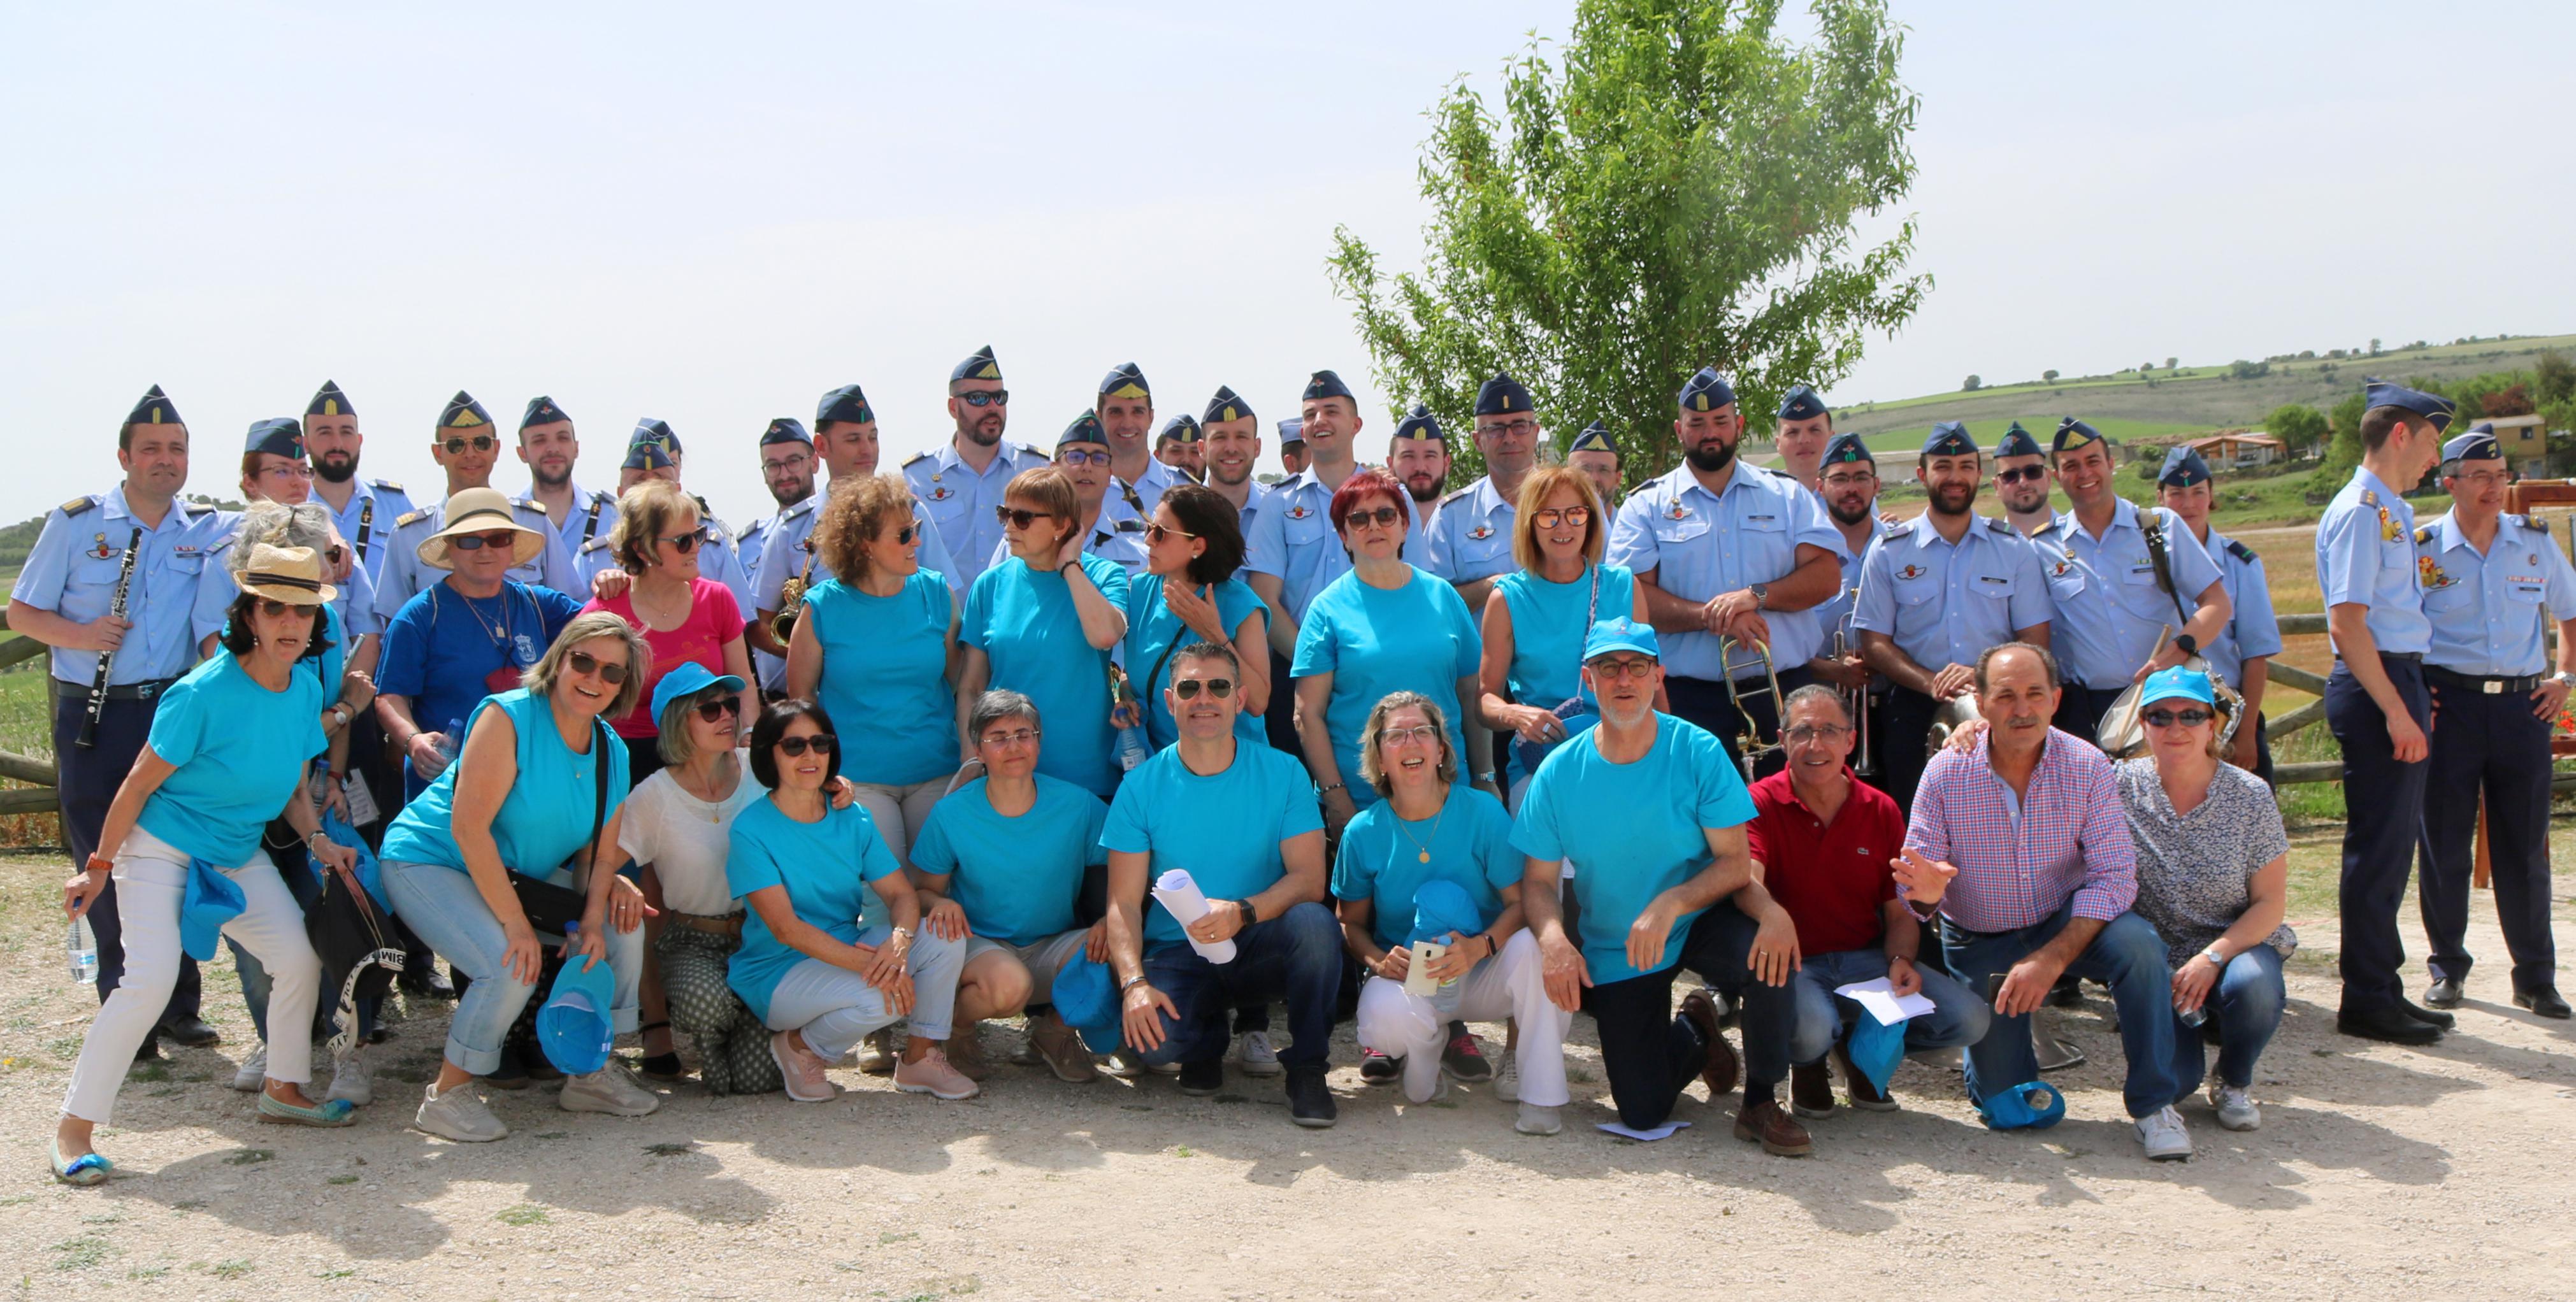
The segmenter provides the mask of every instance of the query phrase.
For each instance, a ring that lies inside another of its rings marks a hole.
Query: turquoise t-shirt
[[[1630,617],[1634,606],[1633,574],[1627,567],[1603,563],[1594,567],[1600,580],[1596,607],[1591,572],[1565,584],[1554,583],[1529,570],[1519,570],[1498,579],[1494,587],[1504,595],[1511,620],[1513,658],[1505,679],[1513,703],[1552,710],[1580,689],[1581,650],[1588,631],[1587,613],[1593,620]],[[1594,725],[1598,715],[1588,713],[1566,721],[1568,737]],[[1507,747],[1508,765],[1516,777],[1520,775],[1520,747]]]
[[[990,660],[989,687],[1025,692],[1039,708],[1044,735],[1037,771],[1074,783],[1106,799],[1119,783],[1110,723],[1109,652],[1088,645],[1066,578],[1058,572],[1036,572],[1015,556],[984,571],[970,588],[960,627],[961,642],[984,651]],[[1086,553],[1079,558],[1089,578],[1113,609],[1125,609],[1130,583],[1118,563]]]
[[[500,711],[516,732],[516,778],[490,826],[502,864],[514,873],[542,879],[549,877],[590,842],[597,785],[594,767],[605,753],[607,764],[607,807],[597,815],[601,824],[623,804],[630,787],[627,749],[601,721],[587,753],[576,754],[564,744],[548,702],[523,687],[486,697],[472,709],[466,736]],[[379,856],[384,859],[467,869],[451,830],[454,787],[461,763],[452,763],[397,815],[385,836]]]
[[[1383,800],[1357,813],[1346,826],[1337,854],[1330,888],[1338,899],[1372,901],[1371,930],[1380,945],[1391,948],[1409,940],[1413,928],[1415,894],[1428,880],[1445,879],[1464,887],[1483,925],[1489,927],[1504,907],[1499,891],[1522,880],[1525,857],[1511,845],[1512,821],[1499,799],[1462,781],[1453,783],[1442,809],[1434,818],[1415,821],[1397,819],[1392,805]]]
[[[301,664],[290,667],[286,689],[272,692],[252,678],[230,651],[220,648],[162,695],[147,738],[153,752],[177,767],[146,802],[137,821],[144,830],[195,857],[229,870],[246,864],[257,850],[263,828],[285,810],[305,772],[306,762],[327,748],[319,713],[337,692]]]
[[[771,798],[745,808],[731,824],[727,871],[728,889],[739,898],[772,886],[785,886],[797,918],[848,944],[857,944],[862,933],[860,920],[871,883],[900,868],[863,805],[830,811],[817,823],[801,823],[782,812]],[[740,947],[729,961],[728,983],[750,1008],[765,1018],[775,987],[806,955],[776,938],[755,908],[747,909]]]
[[[1026,946],[1074,928],[1075,907],[1086,867],[1106,863],[1106,851],[1099,845],[1108,810],[1102,799],[1069,782],[1037,774],[1033,807],[1015,818],[997,814],[986,795],[986,779],[974,779],[934,806],[913,847],[913,863],[924,874],[953,876],[946,893],[963,908],[974,934]]]
[[[1171,676],[1167,653],[1177,639],[1184,646],[1199,640],[1163,600],[1163,576],[1147,573],[1134,577],[1126,607],[1128,630],[1124,645],[1125,665],[1145,713],[1149,743],[1155,750],[1177,742],[1178,728],[1162,696]],[[1213,586],[1213,600],[1223,626],[1231,636],[1249,616],[1264,609],[1260,598],[1240,578],[1230,578]],[[1235,732],[1239,739],[1266,745],[1263,717],[1246,712],[1238,715]],[[1286,685],[1275,685],[1268,709],[1285,708]],[[1239,649],[1263,654],[1257,644]]]
[[[1100,840],[1105,850],[1150,853],[1149,882],[1172,868],[1186,869],[1209,898],[1243,898],[1262,892],[1280,880],[1285,872],[1280,842],[1323,827],[1311,780],[1297,760],[1268,747],[1237,742],[1233,761],[1224,771],[1206,777],[1190,772],[1176,746],[1162,749],[1127,775],[1111,805]],[[1149,946],[1183,942],[1180,923],[1148,896],[1145,940]]]
[[[842,774],[855,782],[905,786],[946,776],[958,768],[954,693],[947,679],[946,637],[955,601],[943,574],[918,569],[895,595],[877,598],[833,578],[816,586],[805,595],[807,618],[824,654],[818,694],[842,746]]]
[[[1427,696],[1442,708],[1462,778],[1480,769],[1467,757],[1456,681],[1480,671],[1481,638],[1474,620],[1452,584],[1415,568],[1406,585],[1383,591],[1363,583],[1355,571],[1337,579],[1313,600],[1304,616],[1291,671],[1294,678],[1329,672],[1335,676],[1325,717],[1340,775],[1358,807],[1365,808],[1379,799],[1373,789],[1359,778],[1358,742],[1369,713],[1384,695],[1408,689]]]
[[[1697,874],[1713,860],[1703,829],[1739,826],[1753,821],[1757,812],[1744,782],[1715,736],[1679,718],[1657,714],[1657,741],[1644,759],[1617,765],[1601,757],[1595,731],[1558,746],[1540,765],[1524,795],[1511,837],[1513,847],[1534,859],[1571,862],[1577,870],[1572,883],[1580,909],[1581,947],[1596,985],[1645,975],[1626,960],[1627,929],[1655,896]],[[1678,961],[1684,937],[1697,911],[1676,919],[1657,971]]]

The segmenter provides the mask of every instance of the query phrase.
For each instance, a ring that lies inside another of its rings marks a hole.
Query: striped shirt
[[[2025,795],[2019,798],[1991,766],[1990,733],[1981,734],[1972,753],[1945,750],[1928,764],[1913,805],[1905,843],[1929,859],[1952,864],[1958,871],[1937,907],[1952,923],[1971,932],[1996,934],[2046,922],[2072,899],[2074,916],[2109,921],[2129,910],[2136,896],[2135,847],[2125,821],[2113,765],[2094,744],[2052,728]]]

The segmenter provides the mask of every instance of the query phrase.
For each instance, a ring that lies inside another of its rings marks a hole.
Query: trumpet
[[[801,611],[804,596],[810,585],[810,574],[814,561],[814,542],[810,535],[799,545],[806,554],[797,575],[783,581],[779,606],[772,618],[770,630],[782,647],[790,641],[793,629]]]
[[[1878,776],[1871,749],[1868,690],[1865,676],[1861,687],[1836,688],[1854,724],[1857,740],[1854,763],[1854,775],[1866,778]],[[1839,661],[1852,655],[1847,629],[1837,626],[1831,648],[1831,655]]]
[[[1745,725],[1739,732],[1737,749],[1740,765],[1748,782],[1753,778],[1756,758],[1782,749],[1776,722],[1780,715],[1783,698],[1770,648],[1763,642],[1741,642],[1731,637],[1720,635],[1721,669],[1730,703]],[[1751,647],[1755,659],[1744,664],[1758,663],[1763,671],[1763,686],[1746,688],[1737,681],[1733,672],[1739,665],[1736,656],[1737,649]],[[1766,698],[1770,700],[1775,722],[1773,734],[1768,740],[1761,738],[1758,720],[1750,712],[1746,702]]]

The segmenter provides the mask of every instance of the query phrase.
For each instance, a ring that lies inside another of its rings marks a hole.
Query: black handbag
[[[358,1024],[357,1004],[361,999],[380,998],[389,991],[394,975],[405,968],[405,948],[399,932],[363,890],[353,890],[340,873],[323,870],[321,893],[306,911],[307,937],[318,958],[329,1003],[325,1010],[335,1027],[327,1045],[334,1056],[344,1055],[355,1042]]]
[[[511,870],[509,882],[533,930],[563,938],[580,921],[588,900],[584,891],[556,885],[552,881]],[[583,866],[595,859],[598,841],[603,827],[607,789],[608,747],[615,742],[606,725],[594,718],[594,813],[590,836],[572,866],[579,882]]]

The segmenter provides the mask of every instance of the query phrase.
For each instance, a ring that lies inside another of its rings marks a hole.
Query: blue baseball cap
[[[1120,1046],[1123,1037],[1118,996],[1113,975],[1108,966],[1078,953],[1060,969],[1049,993],[1058,1018],[1080,1033],[1086,1046],[1096,1053],[1113,1051]]]
[[[2187,699],[2206,705],[2215,705],[2215,698],[2209,675],[2204,670],[2183,666],[2176,666],[2148,675],[2140,694],[2139,702],[2142,707],[2160,700]]]
[[[1594,622],[1587,635],[1582,657],[1587,662],[1614,651],[1631,650],[1661,659],[1657,636],[1651,626],[1621,617]]]
[[[565,1074],[579,1076],[599,1071],[607,1065],[615,1037],[613,1017],[614,975],[607,960],[567,955],[547,999],[536,1014],[535,1029],[539,1045],[548,1061]]]
[[[672,703],[694,695],[712,686],[721,686],[730,691],[741,692],[747,685],[743,678],[729,674],[719,676],[695,661],[682,661],[662,677],[653,690],[651,708],[653,719],[657,721]]]

